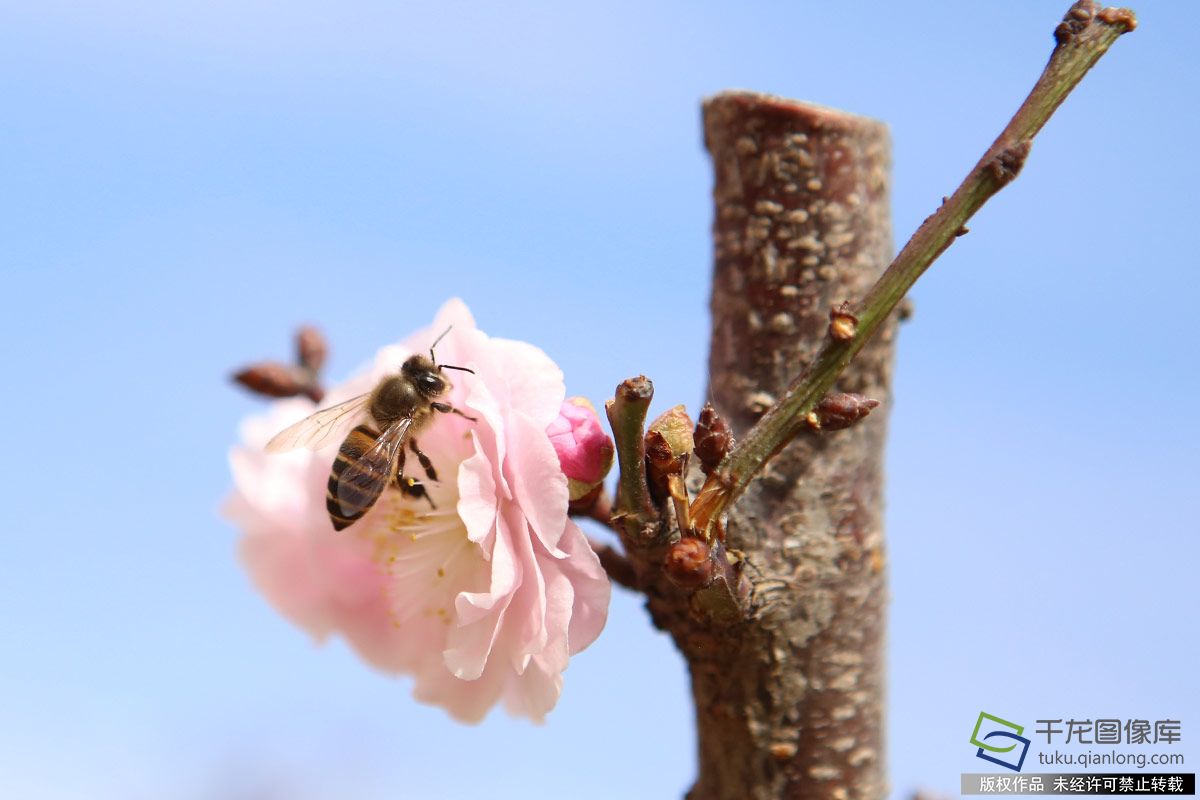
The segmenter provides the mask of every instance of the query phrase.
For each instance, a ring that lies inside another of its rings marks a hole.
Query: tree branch
[[[588,542],[599,558],[601,565],[612,581],[628,589],[637,591],[639,587],[634,568],[626,557],[610,545],[588,537]]]
[[[771,463],[724,520],[727,549],[749,591],[743,604],[739,592],[700,591],[688,597],[647,595],[655,624],[669,629],[688,660],[696,711],[699,773],[689,800],[808,798],[879,800],[886,784],[883,746],[885,562],[881,507],[886,416],[876,411],[862,423],[832,434],[803,436]],[[816,355],[830,325],[829,309],[847,297],[863,296],[891,260],[888,136],[882,123],[830,109],[758,94],[738,92],[721,94],[704,103],[705,138],[715,172],[714,266],[711,303],[710,398],[717,417],[729,424],[725,436],[742,436]],[[842,378],[846,394],[813,418],[822,429],[835,428],[889,397],[894,324],[889,322]],[[713,437],[713,417],[708,422],[696,446]],[[720,536],[710,537],[711,550],[721,552]]]
[[[612,521],[624,531],[626,545],[641,543],[653,535],[652,525],[657,516],[650,500],[646,474],[644,440],[645,419],[653,394],[653,383],[643,375],[623,381],[617,388],[614,399],[606,401],[605,408],[613,432],[619,467],[618,491]]]
[[[706,482],[692,505],[691,515],[696,528],[707,532],[774,455],[803,430],[805,417],[831,388],[840,374],[885,321],[917,279],[965,230],[965,223],[994,195],[1016,178],[1030,150],[1032,140],[1069,93],[1119,36],[1136,28],[1136,17],[1127,9],[1099,9],[1093,1],[1076,2],[1055,32],[1056,46],[1043,73],[1016,114],[957,189],[932,216],[925,221],[853,311],[835,310],[830,332],[814,362],[794,380],[785,393],[727,456]]]

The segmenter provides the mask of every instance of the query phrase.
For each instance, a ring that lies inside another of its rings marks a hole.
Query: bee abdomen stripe
[[[360,514],[350,517],[344,517],[331,511],[329,516],[335,530],[342,530],[355,522],[364,515]]]
[[[338,520],[344,521],[347,525],[361,518],[369,508],[364,505],[356,508],[351,508],[340,502],[332,498],[327,498],[326,508],[331,518],[335,523],[335,528]]]
[[[337,476],[331,475],[327,485],[327,498],[332,501],[336,501],[345,507],[369,507],[378,497],[381,492],[372,487],[365,487],[352,481],[340,480]]]
[[[379,435],[366,425],[360,425],[351,431],[342,444],[333,464],[335,470],[344,469],[348,464],[355,463],[373,447]]]
[[[327,488],[327,506],[336,503],[343,510],[365,509],[371,505],[372,496],[358,490],[354,487],[343,484],[339,487],[331,481]]]
[[[359,447],[358,455],[370,449],[379,438],[380,434],[368,425],[359,425],[353,429],[347,437],[343,444],[342,449],[354,446]]]
[[[331,509],[330,513],[331,521],[335,530],[340,531],[350,526],[354,522],[362,516],[362,514],[352,517],[343,517],[335,513]]]
[[[378,498],[380,491],[376,488],[381,482],[386,483],[388,476],[371,465],[364,465],[362,461],[364,455],[374,447],[380,435],[367,425],[360,425],[351,431],[342,444],[332,466],[327,486],[326,506],[335,530],[341,530],[364,516]],[[367,467],[366,471],[348,480],[342,480],[343,473],[352,465]]]

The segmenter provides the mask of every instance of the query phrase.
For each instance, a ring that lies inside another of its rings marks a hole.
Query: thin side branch
[[[592,500],[577,507],[573,500],[568,510],[572,517],[583,517],[597,521],[618,535],[622,529],[613,521],[613,501],[611,496],[601,488]]]
[[[653,394],[653,383],[643,375],[623,381],[617,388],[614,399],[606,402],[605,409],[613,432],[619,467],[618,491],[612,521],[623,529],[626,544],[644,539],[643,531],[656,517],[650,498],[646,474],[644,442],[645,419]]]
[[[769,460],[805,428],[806,417],[832,387],[839,375],[889,316],[914,283],[965,229],[966,222],[990,199],[1017,176],[1029,152],[1033,138],[1076,85],[1119,36],[1136,28],[1135,14],[1126,9],[1100,8],[1090,0],[1075,3],[1055,32],[1056,46],[1046,67],[1020,109],[961,184],[933,215],[927,218],[853,312],[836,311],[830,333],[810,368],[798,376],[786,391],[711,474],[692,505],[691,517],[698,530],[708,531]]]
[[[588,536],[588,542],[599,558],[601,564],[610,579],[614,582],[626,588],[637,591],[639,587],[634,567],[623,554],[611,546]]]

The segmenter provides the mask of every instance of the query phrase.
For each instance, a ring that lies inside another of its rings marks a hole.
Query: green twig
[[[646,476],[644,437],[644,428],[647,411],[653,395],[653,383],[644,376],[624,380],[617,388],[614,399],[606,401],[605,408],[613,432],[620,473],[612,522],[625,532],[627,545],[641,542],[644,537],[642,531],[657,518],[650,499]]]
[[[1063,100],[1120,35],[1136,28],[1136,16],[1127,9],[1100,8],[1090,0],[1083,0],[1074,4],[1055,32],[1056,46],[1042,75],[1007,126],[960,185],[933,215],[927,218],[861,302],[851,310],[840,309],[833,312],[830,334],[810,367],[793,381],[782,398],[764,415],[712,473],[692,505],[692,519],[697,528],[707,532],[767,462],[806,426],[806,416],[830,389],[839,375],[878,329],[915,282],[956,237],[966,232],[965,223],[993,196],[1017,176],[1030,150],[1031,142]]]

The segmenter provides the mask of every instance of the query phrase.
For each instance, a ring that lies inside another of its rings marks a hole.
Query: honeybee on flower
[[[510,713],[540,720],[556,704],[568,659],[596,639],[606,619],[611,586],[585,536],[568,516],[568,500],[580,487],[568,484],[565,468],[599,482],[612,458],[611,442],[586,422],[572,403],[565,423],[563,373],[540,349],[526,343],[491,338],[477,329],[463,302],[447,302],[430,327],[380,351],[370,369],[330,391],[326,400],[332,407],[369,392],[416,355],[428,353],[437,335],[450,329],[437,345],[437,363],[454,364],[475,374],[446,387],[435,399],[462,413],[442,413],[421,429],[420,451],[437,469],[438,480],[421,480],[421,491],[406,491],[393,480],[346,530],[334,532],[326,506],[330,469],[341,441],[335,435],[316,447],[268,455],[262,449],[268,439],[315,412],[310,400],[277,401],[265,415],[246,420],[242,444],[230,453],[235,486],[224,512],[243,531],[242,558],[256,585],[281,613],[319,639],[341,633],[365,660],[382,670],[413,675],[416,699],[443,706],[458,719],[475,722],[501,701]],[[589,460],[607,460],[602,470],[578,467]],[[587,427],[587,435],[563,435]]]

